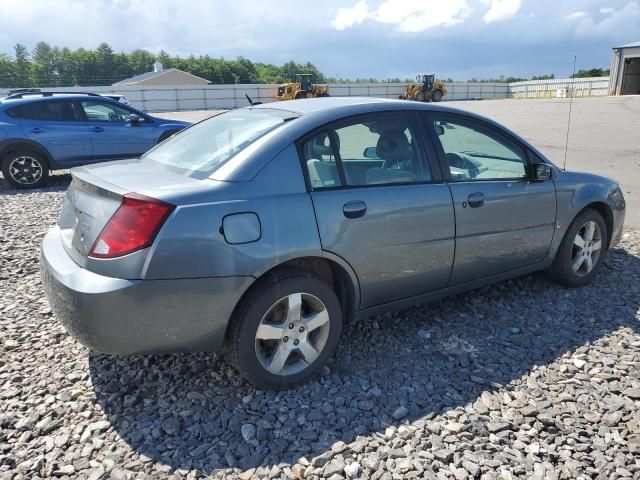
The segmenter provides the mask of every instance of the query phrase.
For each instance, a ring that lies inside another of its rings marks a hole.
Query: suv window
[[[452,119],[435,114],[431,116],[436,134],[444,152],[444,158],[452,181],[470,181],[520,179],[526,177],[526,155],[521,147],[498,134],[493,133],[472,121]]]
[[[129,121],[129,117],[133,112],[123,107],[111,103],[92,100],[84,100],[80,102],[87,118],[91,122],[125,122]],[[144,121],[144,118],[140,116],[140,121]]]
[[[415,141],[416,136],[414,124],[408,116],[384,113],[369,115],[347,123],[342,123],[326,128],[305,141],[301,146],[311,185],[314,189],[334,187],[343,185],[356,186],[422,182],[431,181],[431,175],[421,150]]]
[[[6,112],[11,116],[15,118],[48,121],[79,121],[72,102],[63,100],[56,100],[54,101],[42,101],[23,104],[10,109]]]

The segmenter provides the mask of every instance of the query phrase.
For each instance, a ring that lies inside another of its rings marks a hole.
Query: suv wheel
[[[18,188],[37,188],[44,185],[49,175],[49,170],[47,162],[42,155],[34,152],[24,151],[12,153],[5,158],[2,164],[2,172],[6,181]]]
[[[596,210],[587,209],[576,217],[563,238],[553,263],[548,272],[554,280],[568,287],[576,287],[585,285],[591,282],[601,265],[607,249],[607,227],[602,217]]]
[[[339,301],[334,291],[319,278],[298,270],[283,270],[272,275],[257,285],[243,300],[232,320],[226,346],[229,359],[242,375],[259,388],[276,389],[289,388],[304,382],[319,372],[333,354],[337,346],[342,326],[342,313]]]

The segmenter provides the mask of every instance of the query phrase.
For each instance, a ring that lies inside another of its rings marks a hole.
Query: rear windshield
[[[142,158],[167,167],[180,173],[198,178],[204,178],[210,175],[241,151],[261,137],[292,119],[297,118],[295,114],[274,109],[239,109],[220,114],[193,126],[147,152]]]

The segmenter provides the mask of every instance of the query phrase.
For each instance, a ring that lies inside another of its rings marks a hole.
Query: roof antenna
[[[568,148],[568,144],[570,127],[571,115],[572,111],[573,91],[573,87],[570,90],[570,99],[567,128],[565,146],[564,156],[563,171],[566,171],[567,154]],[[573,73],[571,77],[575,83],[576,58],[578,58],[574,55]]]

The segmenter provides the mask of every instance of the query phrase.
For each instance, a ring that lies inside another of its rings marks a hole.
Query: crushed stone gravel
[[[640,231],[627,230],[620,246],[610,251],[600,274],[591,286],[570,290],[561,288],[537,273],[430,304],[391,313],[346,327],[337,355],[318,379],[294,390],[278,392],[254,390],[217,354],[116,357],[92,353],[69,337],[53,316],[40,286],[38,256],[41,239],[56,220],[70,175],[54,174],[50,188],[22,193],[0,185],[0,480],[51,478],[124,479],[231,478],[385,479],[588,479],[640,478]]]

